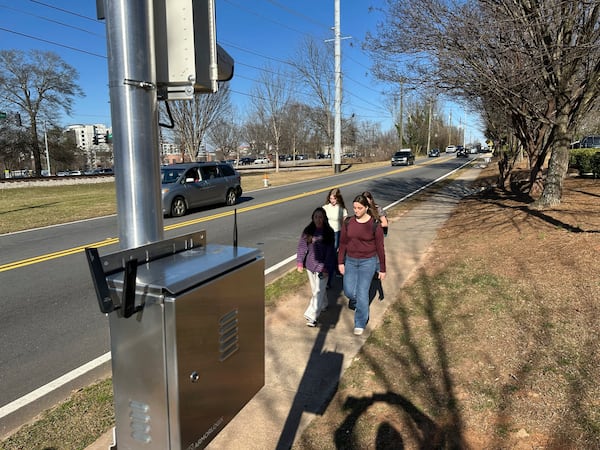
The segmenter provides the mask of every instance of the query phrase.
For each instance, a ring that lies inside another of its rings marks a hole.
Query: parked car
[[[242,194],[241,175],[229,164],[221,162],[209,162],[205,163],[190,163],[169,165],[161,167],[162,214],[177,217],[185,215],[189,209],[204,206],[222,203],[229,205],[234,205]]]
[[[446,147],[445,152],[448,153],[452,153],[456,152],[457,149],[456,146],[452,145],[450,145]]]
[[[258,158],[254,160],[253,164],[269,164],[270,162],[268,158]]]
[[[402,149],[394,154],[391,159],[391,166],[404,165],[409,165],[414,164],[415,158],[414,154],[413,154],[411,149]]]
[[[440,156],[440,152],[439,149],[435,148],[431,149],[430,149],[428,153],[428,157],[438,157]]]

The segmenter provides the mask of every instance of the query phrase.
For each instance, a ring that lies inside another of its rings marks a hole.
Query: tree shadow
[[[308,412],[316,414],[323,414],[336,391],[342,372],[344,354],[333,351],[325,351],[324,346],[329,330],[334,329],[339,321],[343,306],[336,303],[341,291],[341,278],[334,276],[331,282],[331,286],[327,291],[327,310],[321,313],[318,322],[318,331],[306,367],[299,384],[291,407],[280,435],[276,449],[289,449],[293,444],[303,413]]]
[[[403,417],[401,429],[394,427],[387,419],[378,424],[375,442],[377,449],[402,449],[409,444],[409,448],[430,449],[463,449],[468,448],[463,436],[463,420],[459,409],[450,368],[450,360],[446,346],[443,327],[443,318],[438,317],[434,296],[429,292],[422,307],[425,313],[430,339],[429,347],[433,346],[434,357],[427,356],[431,349],[422,347],[417,338],[415,338],[411,324],[411,311],[396,301],[392,305],[398,311],[400,320],[398,334],[402,336],[402,345],[406,353],[402,354],[399,349],[392,350],[388,357],[397,359],[401,367],[401,373],[396,372],[392,374],[386,371],[387,362],[376,359],[375,353],[361,351],[361,358],[369,367],[369,371],[378,375],[388,387],[388,392],[362,397],[348,396],[342,408],[350,411],[334,433],[335,446],[339,449],[360,448],[365,445],[364,438],[359,437],[356,428],[361,415],[369,414],[368,409],[379,402],[396,407],[399,417]],[[425,399],[431,409],[437,411],[436,418],[432,418],[405,396],[400,394],[389,388],[396,385],[398,376],[415,381],[411,386],[411,395],[418,399]],[[371,287],[371,301],[378,295],[378,280],[374,280]]]

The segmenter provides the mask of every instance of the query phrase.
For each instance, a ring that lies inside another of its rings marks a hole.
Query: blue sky
[[[110,126],[110,120],[105,27],[104,22],[96,20],[96,0],[22,0],[15,2],[0,0],[0,40],[2,49],[34,49],[49,50],[58,54],[80,73],[79,85],[86,94],[85,98],[76,100],[72,116],[62,118],[62,124],[81,123],[102,123]],[[250,94],[259,77],[259,70],[267,65],[276,66],[293,58],[306,35],[322,41],[333,38],[334,0],[216,0],[218,41],[235,60],[235,75],[231,83],[233,102],[240,113],[244,112],[250,100]],[[341,0],[341,9],[342,63],[344,97],[343,114],[347,116],[354,113],[357,119],[382,124],[383,131],[389,129],[393,123],[384,102],[384,92],[389,92],[391,88],[370,75],[371,63],[368,56],[361,48],[368,31],[374,32],[382,17],[369,6],[382,4],[377,0]],[[469,119],[467,118],[467,135],[479,132],[469,132]],[[453,117],[464,116],[457,109]],[[333,59],[333,43],[329,43],[331,51]]]

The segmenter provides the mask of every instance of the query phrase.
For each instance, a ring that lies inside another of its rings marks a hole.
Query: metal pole
[[[51,176],[51,169],[50,165],[49,152],[47,134],[47,124],[48,123],[44,122],[44,128],[45,126],[44,133],[45,147],[47,164],[47,168],[48,176]]]
[[[335,110],[334,133],[334,172],[338,174],[341,170],[341,98],[342,92],[341,69],[341,65],[340,12],[340,0],[335,0],[334,11],[335,18],[334,37],[335,77]]]
[[[429,108],[428,127],[427,147],[427,155],[429,155],[430,149],[431,128],[432,110],[432,102],[430,99]]]
[[[158,126],[158,105],[156,89],[155,48],[153,1],[104,0],[107,36],[109,84],[113,133],[113,142],[119,235],[121,249],[133,248],[163,239],[163,221],[161,201]]]

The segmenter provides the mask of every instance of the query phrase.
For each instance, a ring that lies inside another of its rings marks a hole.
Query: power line
[[[43,2],[36,0],[30,0],[30,2],[36,3],[52,9],[54,9],[65,13],[71,15],[91,21],[97,23],[102,23],[98,19],[87,16],[73,12],[69,10],[63,9],[50,4],[47,4]]]
[[[0,30],[13,34],[17,35],[42,42],[57,46],[71,50],[106,59],[107,59],[107,56],[91,52],[70,46],[45,39],[19,32],[1,27],[0,26]]]
[[[82,32],[100,37],[105,38],[105,34],[100,34],[90,31],[87,29],[78,27],[46,17],[38,15],[25,11],[14,8],[4,5],[0,4],[0,8],[4,9],[21,14],[30,16],[39,19],[60,25],[64,27],[74,29]]]

